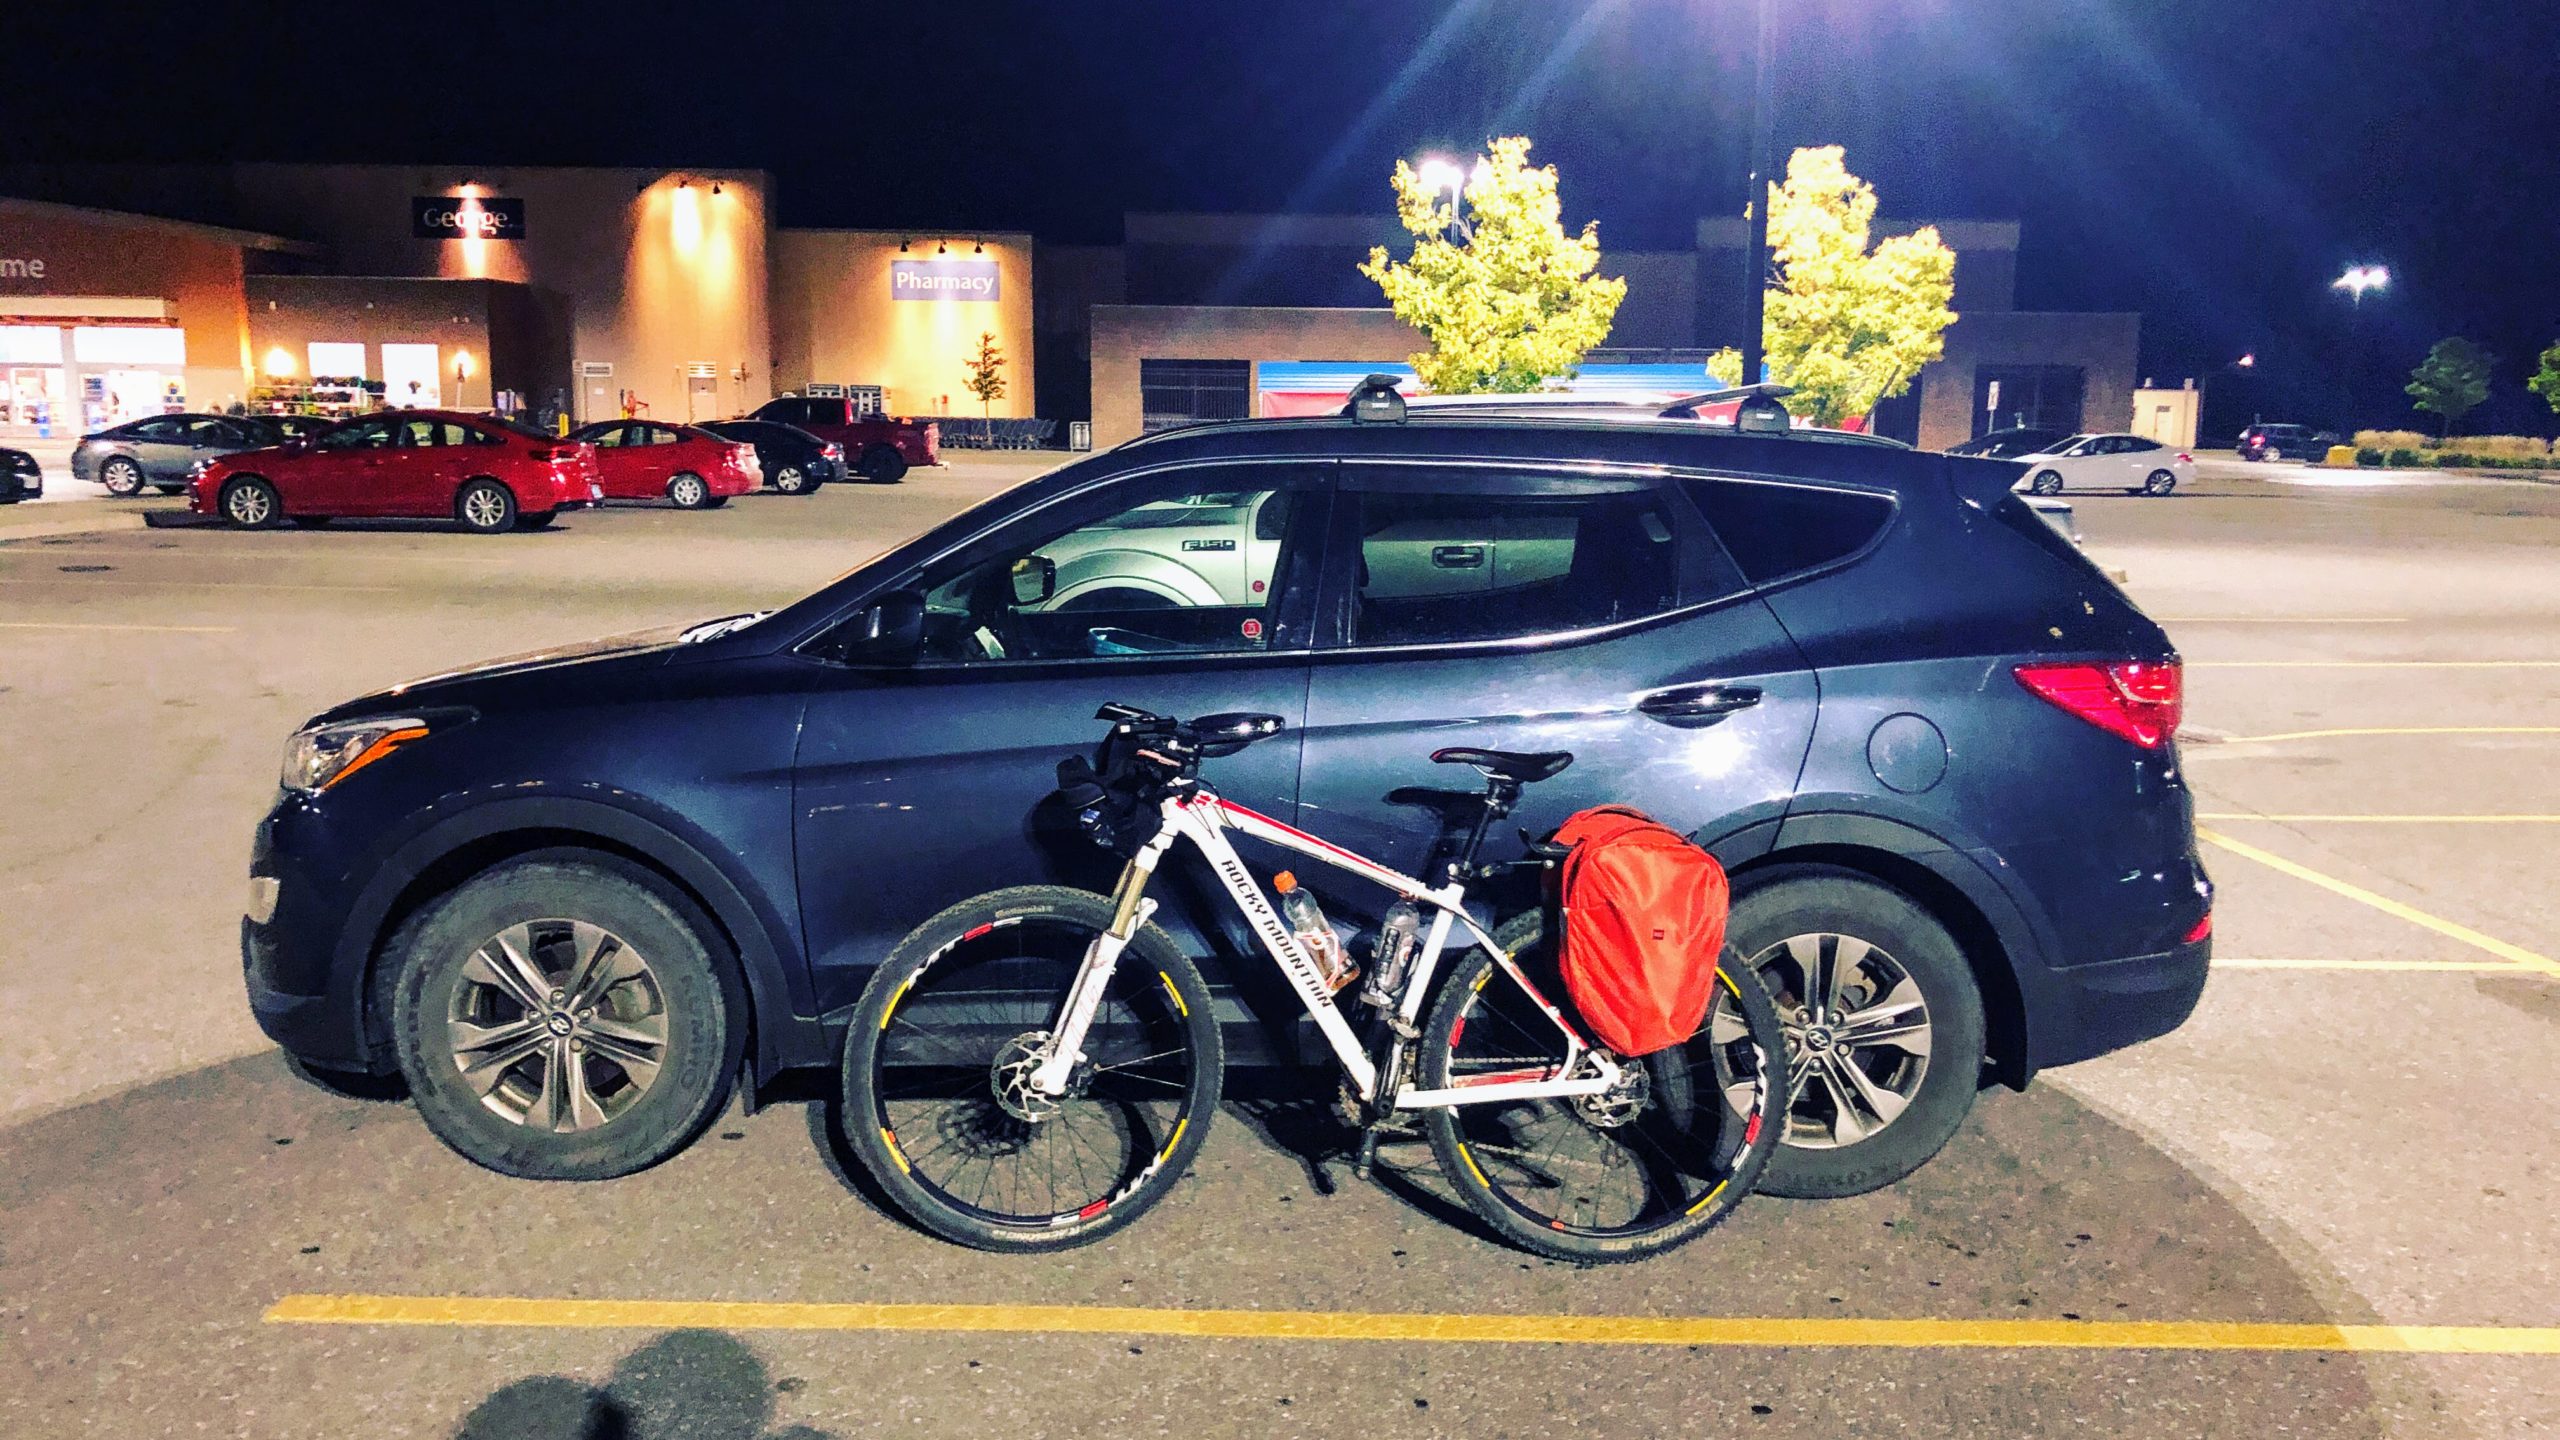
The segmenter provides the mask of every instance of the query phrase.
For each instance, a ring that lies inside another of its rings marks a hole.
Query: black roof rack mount
[[[1366,423],[1401,423],[1406,417],[1406,404],[1398,389],[1399,379],[1392,375],[1377,373],[1365,377],[1353,387],[1344,412],[1355,420]]]

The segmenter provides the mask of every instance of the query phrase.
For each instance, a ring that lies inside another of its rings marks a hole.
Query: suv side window
[[[1687,490],[1751,585],[1762,585],[1829,564],[1860,550],[1880,531],[1893,513],[1893,502],[1882,495],[1790,484],[1717,479],[1687,482]]]
[[[1344,584],[1344,643],[1369,646],[1517,639],[1586,629],[1667,612],[1690,598],[1708,598],[1708,567],[1722,564],[1675,496],[1649,479],[1592,479],[1455,469],[1406,472],[1368,471],[1345,491],[1346,518],[1337,524],[1338,544],[1357,547]]]
[[[1322,505],[1305,503],[1319,488],[1322,471],[1312,466],[1256,465],[1216,472],[1216,491],[1204,491],[1199,469],[1107,487],[1102,494],[1048,509],[926,568],[910,585],[927,594],[927,635],[920,664],[960,665],[1091,660],[1167,654],[1250,654],[1299,646],[1288,606],[1301,608],[1313,582]],[[1256,523],[1276,503],[1285,519],[1277,527]]]

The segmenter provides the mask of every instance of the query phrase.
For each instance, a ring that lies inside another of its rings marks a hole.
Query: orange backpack
[[[1557,830],[1554,840],[1571,848],[1560,873],[1563,914],[1560,969],[1574,1004],[1598,1039],[1621,1057],[1641,1056],[1683,1042],[1697,1032],[1706,1014],[1726,930],[1729,890],[1726,873],[1712,856],[1639,811],[1619,805],[1581,810]]]

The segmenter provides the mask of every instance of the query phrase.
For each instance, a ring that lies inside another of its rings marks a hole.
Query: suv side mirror
[[[1043,555],[1024,556],[1012,562],[1010,577],[1012,600],[1016,607],[1035,605],[1047,601],[1055,592],[1056,566],[1054,561]]]
[[[842,627],[832,647],[838,657],[849,663],[910,663],[920,655],[925,637],[926,599],[921,591],[896,589],[881,596]]]

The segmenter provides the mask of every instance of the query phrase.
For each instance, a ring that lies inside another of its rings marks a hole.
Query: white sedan
[[[2052,495],[2068,490],[2111,490],[2165,497],[2194,478],[2194,461],[2189,453],[2171,450],[2154,440],[2131,433],[2074,435],[2042,451],[2017,457],[2026,470],[2016,488],[2038,495]]]

